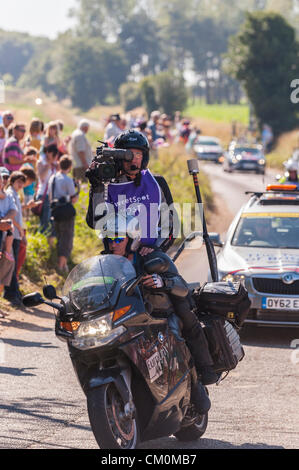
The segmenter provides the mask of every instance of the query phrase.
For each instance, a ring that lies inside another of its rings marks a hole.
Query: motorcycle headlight
[[[234,274],[236,275],[230,274],[226,274],[228,275],[223,276],[222,281],[227,282],[243,282],[245,281],[245,277],[244,275]]]
[[[106,345],[111,342],[126,331],[125,327],[121,326],[117,328],[112,328],[112,319],[111,321],[112,314],[110,313],[99,319],[88,321],[80,324],[79,328],[74,333],[74,339],[70,340],[73,346],[79,349],[90,349]]]

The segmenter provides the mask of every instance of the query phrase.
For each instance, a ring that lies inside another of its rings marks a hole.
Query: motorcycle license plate
[[[264,297],[262,300],[262,308],[265,309],[287,310],[299,310],[299,298],[284,298],[278,297],[280,298],[270,297]]]
[[[149,372],[150,381],[151,383],[155,381],[163,374],[163,370],[162,366],[161,359],[159,352],[157,352],[145,361]]]

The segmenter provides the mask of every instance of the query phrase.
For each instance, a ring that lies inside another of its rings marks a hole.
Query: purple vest
[[[160,187],[155,179],[149,170],[141,170],[141,184],[137,187],[133,181],[124,183],[109,184],[108,189],[108,200],[107,202],[114,205],[115,214],[121,214],[124,216],[134,217],[138,218],[139,224],[141,231],[141,243],[145,245],[154,245],[158,237],[158,228],[160,216],[161,194]]]

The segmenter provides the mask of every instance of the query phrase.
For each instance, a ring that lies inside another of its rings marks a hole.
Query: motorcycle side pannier
[[[199,317],[208,342],[209,350],[214,363],[213,367],[216,373],[220,373],[234,369],[244,357],[245,353],[240,341],[238,333],[232,324],[220,317],[209,314],[203,314]]]
[[[248,292],[241,282],[215,282],[213,283],[206,283],[200,288],[193,292],[193,297],[195,301],[197,309],[200,312],[210,313],[221,317],[236,325],[236,327],[241,328],[248,314],[250,308],[251,302],[248,296]]]

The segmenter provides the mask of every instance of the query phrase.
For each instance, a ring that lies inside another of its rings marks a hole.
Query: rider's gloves
[[[164,282],[162,278],[158,274],[154,274],[153,273],[152,278],[155,284],[155,288],[160,288],[164,287]]]

